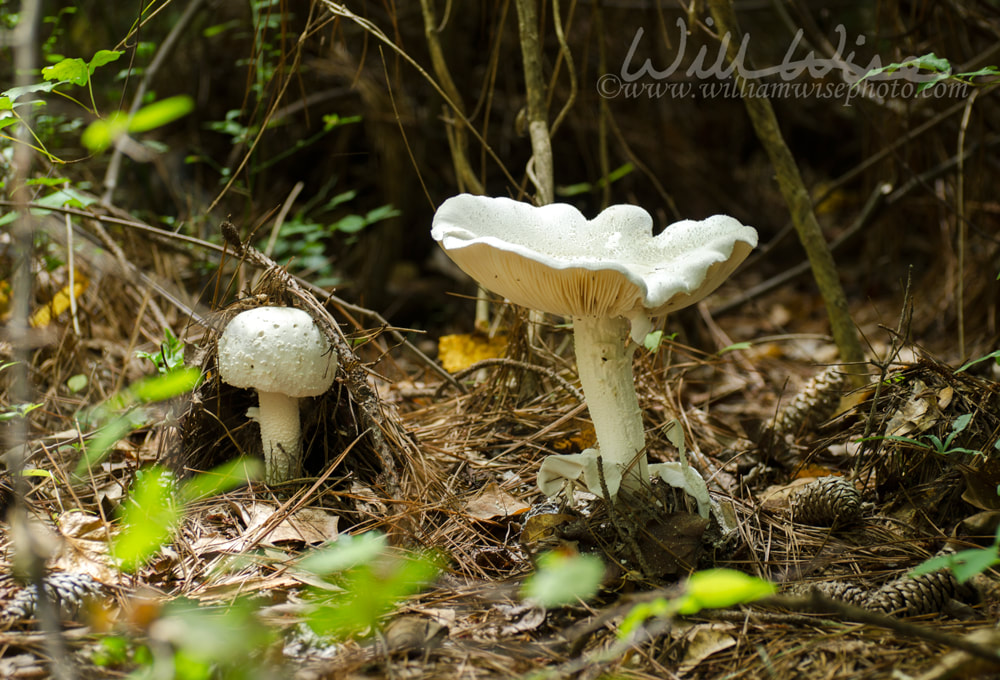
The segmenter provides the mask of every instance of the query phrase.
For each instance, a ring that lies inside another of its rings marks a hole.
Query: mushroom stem
[[[574,317],[574,342],[579,376],[596,434],[599,449],[605,466],[616,465],[622,473],[622,485],[633,489],[648,481],[644,428],[634,384],[632,360],[636,345],[625,345],[630,335],[630,323],[626,318]]]
[[[259,408],[256,419],[260,426],[265,466],[264,481],[268,484],[276,484],[298,476],[301,456],[299,399],[276,392],[258,391]]]

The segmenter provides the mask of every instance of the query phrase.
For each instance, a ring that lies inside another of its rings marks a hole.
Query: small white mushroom
[[[295,308],[277,307],[260,307],[240,313],[229,322],[218,342],[218,365],[222,380],[233,386],[258,390],[259,408],[251,408],[246,414],[260,424],[265,466],[265,482],[272,485],[300,475],[302,452],[298,398],[323,394],[331,386],[337,370],[335,354],[326,337],[306,312]]]
[[[632,357],[637,343],[641,342],[652,327],[651,318],[694,304],[716,289],[757,245],[757,232],[730,217],[719,215],[700,221],[680,221],[653,237],[651,216],[639,206],[614,205],[589,221],[573,206],[558,203],[539,207],[509,199],[462,195],[445,200],[435,214],[431,233],[454,262],[483,286],[522,306],[572,318],[579,375],[598,440],[599,451],[591,449],[574,456],[548,456],[538,475],[539,488],[549,496],[561,491],[566,480],[582,479],[593,494],[603,495],[597,463],[598,454],[604,462],[602,469],[609,495],[615,497],[621,484],[632,488],[648,482],[644,428],[633,381]],[[707,490],[702,480],[699,488],[689,490],[707,515]],[[675,463],[655,472],[669,483],[676,483]]]

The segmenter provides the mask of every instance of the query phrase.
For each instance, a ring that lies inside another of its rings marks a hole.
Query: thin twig
[[[957,148],[956,218],[958,224],[957,263],[957,299],[956,303],[957,314],[959,357],[965,360],[964,300],[965,254],[967,233],[968,229],[964,216],[964,155],[965,137],[973,105],[980,90],[974,90],[972,94],[968,99],[962,117],[958,135]]]
[[[464,393],[468,390],[459,382],[466,376],[474,373],[483,368],[500,365],[512,367],[534,372],[550,378],[581,402],[585,400],[582,392],[548,367],[540,366],[504,357],[483,359],[452,375],[455,383]],[[444,390],[450,383],[442,383],[435,391],[433,395],[435,399],[439,398]]]

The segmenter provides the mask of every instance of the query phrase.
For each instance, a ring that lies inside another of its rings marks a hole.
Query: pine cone
[[[873,593],[867,605],[867,609],[902,617],[941,612],[947,602],[955,596],[957,584],[951,572],[946,569],[936,572],[915,577],[904,576],[886,584]]]
[[[820,478],[802,487],[792,499],[791,510],[795,520],[802,523],[817,526],[828,526],[849,524],[859,519],[861,515],[861,495],[852,482],[841,477],[830,476]]]
[[[62,617],[73,618],[87,600],[101,595],[103,586],[87,574],[66,572],[54,572],[44,577],[44,585],[48,598],[56,607]],[[37,590],[32,584],[18,589],[10,600],[0,610],[0,621],[16,621],[33,618],[37,602]]]
[[[844,581],[831,581],[813,584],[812,588],[821,594],[834,600],[858,607],[867,607],[870,594],[870,590],[855,584]]]
[[[796,435],[803,430],[823,422],[833,414],[839,404],[845,376],[835,367],[831,366],[810,380],[788,405],[778,414],[771,429],[779,438],[788,435]]]

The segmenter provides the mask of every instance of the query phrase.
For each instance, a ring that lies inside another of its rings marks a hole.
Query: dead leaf
[[[545,608],[534,604],[524,603],[511,604],[501,603],[496,605],[494,609],[502,615],[511,623],[502,627],[500,631],[501,636],[515,635],[521,633],[534,630],[544,623],[546,616]]]
[[[915,435],[923,432],[934,426],[942,417],[935,394],[922,380],[914,379],[909,399],[892,416],[886,426],[885,431],[886,436],[902,437]]]
[[[443,336],[439,339],[438,348],[438,356],[444,368],[449,372],[454,373],[465,369],[482,360],[490,358],[497,358],[505,356],[507,347],[507,340],[500,336],[489,338],[480,334],[457,334]]]
[[[103,542],[110,536],[109,528],[106,522],[98,515],[82,511],[71,510],[61,514],[57,520],[60,532],[64,537]]]
[[[384,633],[384,639],[387,651],[391,653],[411,653],[418,652],[423,653],[436,647],[441,643],[447,632],[447,628],[436,621],[422,616],[412,615],[402,615],[392,620],[388,625]]]
[[[980,510],[1000,510],[1000,496],[998,496],[997,489],[1000,484],[1000,461],[984,461],[974,466],[957,465],[963,476],[966,486],[961,498]]]
[[[730,648],[736,645],[736,638],[727,631],[734,629],[731,624],[697,624],[687,631],[685,638],[688,642],[684,657],[677,671],[678,677],[682,677],[696,669],[699,664],[713,654]]]
[[[521,543],[529,553],[533,553],[542,546],[548,546],[552,539],[558,535],[560,527],[577,520],[576,516],[568,514],[555,512],[550,513],[546,512],[528,517],[524,522],[520,539]]]
[[[816,480],[816,477],[800,477],[785,485],[773,485],[764,490],[759,496],[761,506],[768,510],[777,511],[784,510],[789,506],[791,496],[800,488]]]
[[[485,521],[500,518],[506,518],[526,511],[531,507],[510,494],[502,490],[496,482],[491,482],[480,490],[465,506],[465,513],[475,519]]]
[[[639,546],[644,560],[653,573],[648,575],[663,577],[689,571],[696,566],[702,547],[702,539],[710,521],[694,513],[674,512],[647,524],[642,530],[639,536]]]
[[[953,399],[955,391],[951,386],[946,386],[939,391],[937,395],[937,405],[942,411],[947,408]]]
[[[339,516],[320,509],[302,508],[284,518],[271,530],[264,529],[273,521],[273,517],[278,508],[276,504],[260,502],[235,504],[246,526],[240,536],[226,539],[220,536],[206,537],[195,542],[192,546],[200,556],[215,552],[238,553],[243,552],[252,546],[275,546],[285,543],[317,544],[335,540],[339,534],[338,528]]]
[[[960,523],[961,531],[970,536],[994,536],[1000,523],[1000,510],[992,510],[977,513],[966,518]]]

